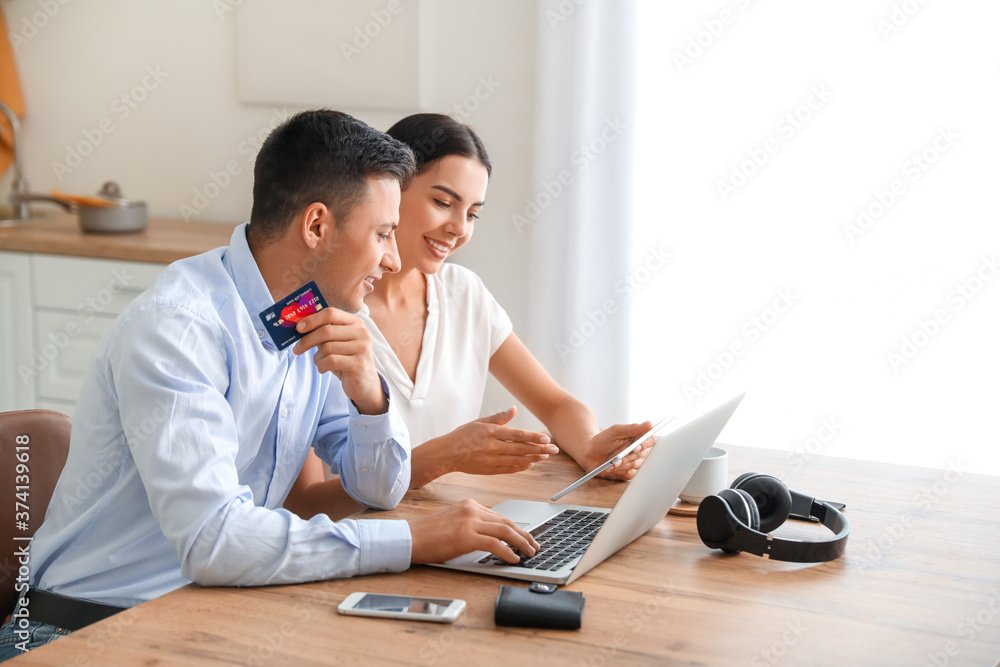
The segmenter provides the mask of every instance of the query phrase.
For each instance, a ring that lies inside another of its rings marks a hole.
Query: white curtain
[[[628,414],[630,229],[636,71],[636,10],[634,2],[543,0],[539,2],[538,49],[539,65],[534,167],[535,194],[516,220],[521,231],[530,234],[530,315],[529,346],[555,379],[593,408],[603,426],[625,420]]]

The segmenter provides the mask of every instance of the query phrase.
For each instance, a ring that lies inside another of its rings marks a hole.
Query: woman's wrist
[[[567,452],[570,456],[583,470],[588,471],[605,461],[597,461],[597,458],[592,452],[589,446],[581,451],[571,452]]]
[[[559,447],[560,452],[567,454],[579,465],[586,470],[588,463],[595,458],[593,452],[593,438],[579,439],[567,438],[560,442],[553,437],[551,441]],[[564,446],[563,442],[570,443]]]
[[[583,442],[582,446],[571,449],[560,448],[572,457],[585,472],[593,469],[607,461],[614,453],[606,451],[602,442],[599,441],[599,433],[595,433],[578,442]]]

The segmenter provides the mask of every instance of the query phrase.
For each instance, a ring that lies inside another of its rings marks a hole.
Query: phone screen
[[[438,615],[443,615],[453,600],[445,599],[389,595],[368,593],[351,608],[361,610],[369,610],[402,613],[414,613]]]

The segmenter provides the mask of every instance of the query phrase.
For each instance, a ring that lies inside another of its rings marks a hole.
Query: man
[[[413,521],[302,519],[280,508],[311,446],[340,476],[345,496],[372,508],[389,509],[398,503],[409,484],[409,439],[375,366],[369,333],[355,313],[380,275],[400,269],[394,238],[402,183],[414,172],[412,156],[405,146],[345,114],[321,109],[296,115],[269,135],[256,159],[251,223],[235,228],[230,246],[171,264],[152,287],[131,304],[102,339],[78,403],[67,463],[30,551],[31,587],[0,634],[0,660],[190,583],[243,586],[300,582],[406,569],[410,563],[438,562],[480,548],[517,562],[507,543],[531,554],[538,545],[511,522],[471,501]],[[291,348],[277,350],[258,314],[312,279],[330,305],[298,323],[303,338]]]

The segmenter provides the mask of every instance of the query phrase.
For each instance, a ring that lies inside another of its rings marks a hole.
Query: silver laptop
[[[673,427],[660,437],[612,510],[600,508],[520,500],[506,500],[492,508],[532,533],[541,548],[536,554],[514,566],[485,551],[476,551],[435,566],[525,580],[564,584],[570,583],[648,531],[664,517],[745,395],[741,394],[689,421]]]

